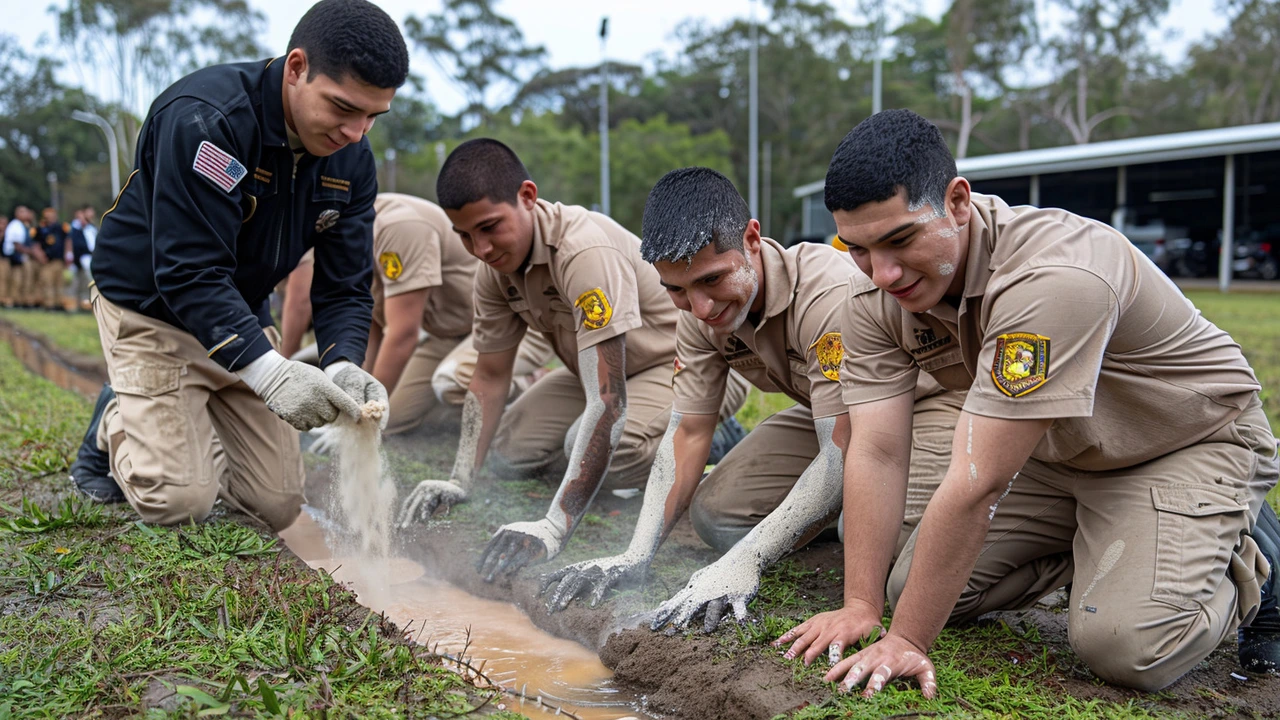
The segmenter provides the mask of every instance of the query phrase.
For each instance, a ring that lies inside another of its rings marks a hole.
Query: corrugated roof
[[[1267,123],[1143,137],[967,158],[956,162],[960,175],[972,180],[993,179],[1132,165],[1275,150],[1280,150],[1280,123]],[[792,194],[797,198],[820,192],[825,185],[822,180],[796,188]]]

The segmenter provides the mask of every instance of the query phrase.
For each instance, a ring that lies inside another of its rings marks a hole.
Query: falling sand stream
[[[328,571],[336,580],[351,587],[361,603],[406,628],[410,641],[439,643],[439,652],[453,654],[465,651],[474,666],[485,660],[484,674],[507,689],[523,690],[528,699],[507,696],[501,700],[505,707],[533,718],[556,716],[556,705],[585,720],[616,720],[648,718],[636,697],[611,686],[611,673],[593,652],[574,642],[555,637],[539,629],[514,605],[478,598],[438,580],[427,578],[423,566],[406,558],[375,560],[334,556],[331,547],[341,547],[323,527],[328,525],[322,512],[308,507],[296,523],[280,534],[290,549],[312,567]],[[548,705],[538,705],[538,696]]]

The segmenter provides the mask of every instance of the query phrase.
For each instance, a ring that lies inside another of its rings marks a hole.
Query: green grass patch
[[[89,412],[88,402],[24,371],[7,345],[0,345],[0,607],[0,718],[58,718],[82,715],[89,708],[101,716],[187,717],[212,715],[401,718],[450,717],[493,705],[495,693],[478,690],[447,666],[449,661],[401,640],[398,628],[357,604],[352,593],[283,552],[273,536],[225,518],[175,529],[144,526],[127,505],[100,506],[73,496],[63,475],[77,445]]]
[[[765,419],[778,412],[796,404],[794,400],[782,393],[765,393],[753,386],[749,392],[742,407],[735,415],[740,424],[749,432]]]
[[[59,348],[90,357],[100,357],[102,353],[96,321],[92,313],[82,312],[59,312],[24,309],[0,309],[0,319],[8,321],[18,327],[40,335]]]

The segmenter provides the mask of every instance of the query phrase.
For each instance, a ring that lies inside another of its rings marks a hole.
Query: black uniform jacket
[[[367,138],[322,159],[303,152],[295,158],[289,145],[281,95],[284,58],[264,61],[213,66],[185,76],[154,101],[139,136],[135,168],[114,206],[102,217],[93,260],[93,274],[101,294],[113,303],[182,328],[194,335],[219,365],[234,372],[271,349],[262,328],[273,325],[267,306],[270,292],[294,268],[307,249],[315,246],[315,271],[311,295],[322,366],[343,359],[362,364],[371,320],[372,225],[377,184],[374,159]]]

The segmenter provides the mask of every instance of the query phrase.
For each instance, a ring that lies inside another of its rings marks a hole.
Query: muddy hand
[[[589,605],[593,608],[599,605],[608,591],[626,577],[643,572],[648,563],[625,554],[616,556],[579,562],[545,575],[541,578],[540,594],[546,593],[551,584],[560,583],[547,601],[548,613],[563,610],[578,596],[589,592]]]
[[[417,522],[426,522],[438,508],[447,511],[454,506],[467,500],[467,493],[463,488],[450,482],[434,480],[423,480],[402,503],[397,525],[403,529]]]
[[[685,588],[659,607],[650,628],[657,631],[667,625],[683,630],[699,614],[704,615],[703,632],[711,632],[717,628],[730,608],[738,621],[745,621],[747,614],[746,605],[758,592],[760,581],[760,570],[748,557],[735,555],[731,552],[718,561],[694,573]]]
[[[502,526],[488,544],[477,567],[478,572],[483,575],[486,582],[492,582],[499,574],[509,574],[526,565],[556,556],[560,549],[560,533],[552,522],[545,518],[535,522],[518,522]]]
[[[842,691],[849,692],[855,687],[865,682],[866,686],[862,695],[868,699],[881,690],[892,680],[898,678],[916,678],[925,697],[931,700],[937,696],[937,687],[935,667],[924,652],[908,641],[890,633],[879,641],[835,665],[824,678],[828,682],[840,682]]]
[[[833,665],[839,661],[845,649],[875,634],[883,634],[882,615],[866,603],[855,599],[848,602],[844,608],[818,614],[788,631],[772,643],[775,648],[791,642],[790,646],[784,653],[785,658],[792,659],[803,653],[804,665],[809,665],[825,652]]]

